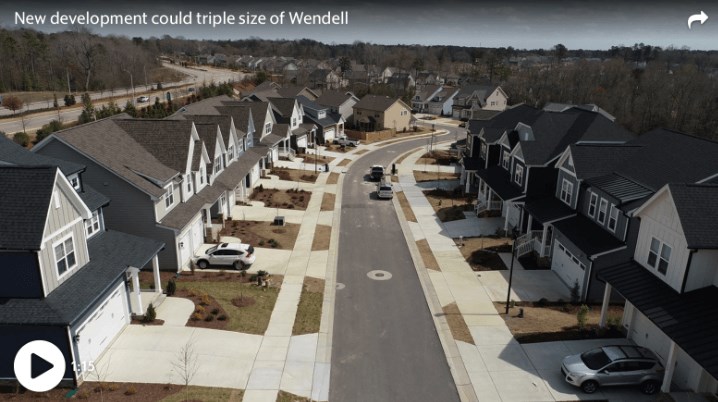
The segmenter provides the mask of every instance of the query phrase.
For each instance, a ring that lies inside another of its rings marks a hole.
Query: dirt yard
[[[316,225],[315,230],[311,251],[329,250],[331,233],[332,227],[327,225]]]
[[[623,306],[610,306],[608,316],[609,325],[612,329],[598,330],[601,305],[591,305],[587,318],[587,324],[586,329],[582,331],[578,329],[577,320],[577,314],[579,306],[566,303],[547,303],[541,307],[541,302],[518,303],[511,309],[508,318],[505,314],[506,303],[496,302],[495,306],[497,311],[501,314],[515,338],[522,343],[528,343],[565,340],[622,336],[619,330],[623,310]],[[517,316],[521,307],[524,311],[524,318],[518,318]]]
[[[441,270],[437,261],[426,239],[423,239],[416,242],[418,248],[425,266],[428,269],[439,271]]]
[[[275,248],[279,249],[292,250],[294,246],[301,225],[288,223],[283,226],[278,226],[266,221],[235,221],[229,222],[221,232],[220,230],[220,236],[230,236],[240,238],[243,243],[247,243],[257,247]],[[260,254],[257,258],[262,258]]]
[[[336,165],[339,166],[346,166],[353,160],[349,159],[343,159]]]
[[[336,158],[332,157],[323,155],[320,154],[318,158],[312,153],[307,154],[299,154],[295,155],[299,158],[302,158],[304,163],[313,165],[316,161],[317,165],[322,166],[326,163],[327,164],[333,161]]]
[[[425,164],[430,165],[437,165],[449,166],[453,163],[459,162],[455,156],[455,151],[445,150],[435,150],[430,153],[425,153],[417,160],[416,165],[421,165]]]
[[[467,325],[462,316],[456,303],[452,303],[443,307],[443,312],[453,336],[455,340],[475,344],[473,338]]]
[[[496,252],[511,252],[511,239],[500,237],[477,237],[475,238],[463,238],[463,247],[460,243],[459,239],[453,239],[464,257],[474,271],[501,270],[507,269],[505,265]]]
[[[322,202],[320,210],[323,211],[333,211],[335,206],[336,195],[332,193],[325,192],[323,196]]]
[[[407,198],[403,191],[398,191],[394,193],[397,197],[403,212],[406,220],[412,222],[418,222],[411,208]]]
[[[265,189],[261,186],[255,188],[250,197],[251,200],[264,202],[265,207],[274,208],[296,209],[301,210],[306,210],[308,204],[312,193],[305,190],[289,189],[290,190]]]
[[[434,209],[439,219],[443,222],[447,222],[456,220],[465,219],[464,211],[469,211],[473,210],[473,198],[464,196],[454,191],[449,191],[441,189],[432,190],[422,191]]]
[[[300,170],[276,167],[270,170],[270,174],[278,176],[280,180],[302,182],[315,183],[318,176],[314,171],[314,169],[308,170]]]
[[[416,182],[443,181],[448,180],[459,180],[461,174],[440,172],[439,173],[435,172],[414,170],[414,176]]]

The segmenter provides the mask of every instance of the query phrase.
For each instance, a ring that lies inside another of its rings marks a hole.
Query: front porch
[[[159,306],[165,298],[162,286],[157,256],[152,257],[152,279],[150,283],[140,282],[140,269],[135,267],[129,267],[126,273],[126,278],[130,286],[128,287],[130,303],[130,311],[133,316],[143,316],[150,303],[155,307]]]

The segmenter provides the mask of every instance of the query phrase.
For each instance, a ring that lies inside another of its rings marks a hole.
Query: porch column
[[[602,303],[600,317],[599,325],[601,328],[605,328],[607,319],[607,312],[609,305],[612,288],[610,284],[606,283]]]
[[[532,222],[533,220],[531,215],[529,215],[528,220],[527,229],[527,233],[530,233],[532,229]]]
[[[132,284],[132,295],[135,300],[135,305],[136,309],[132,313],[139,315],[143,315],[144,313],[141,297],[139,278],[139,269],[135,267],[131,267],[127,269],[131,276]]]
[[[155,292],[158,293],[162,293],[162,285],[161,281],[157,255],[155,255],[152,260],[152,265],[154,280]]]
[[[546,239],[548,232],[548,225],[544,223],[542,234],[541,246],[540,253],[539,252],[540,257],[545,257],[545,251]]]
[[[205,217],[205,227],[207,228],[211,227],[212,224],[211,219],[211,215],[209,207],[204,209]]]
[[[511,210],[511,204],[508,202],[503,202],[501,208],[502,209],[506,209],[505,219],[504,228],[504,232],[508,234],[509,215]]]
[[[671,384],[676,362],[676,349],[675,341],[671,340],[668,357],[665,366],[665,370],[663,382],[661,389],[662,392],[666,393],[670,392]]]
[[[228,191],[224,194],[226,194],[226,217],[231,219],[232,217],[232,207],[235,203],[236,202],[235,197],[235,195],[233,191]]]

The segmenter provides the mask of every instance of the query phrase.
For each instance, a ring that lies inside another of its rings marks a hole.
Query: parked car
[[[377,197],[381,199],[392,199],[393,197],[393,188],[392,184],[388,182],[383,181],[377,185]]]
[[[369,173],[371,180],[376,181],[380,181],[384,175],[385,170],[383,166],[379,165],[374,165],[370,168]]]
[[[144,103],[149,102],[149,97],[147,96],[141,96],[137,98],[137,102],[140,103]]]
[[[256,261],[256,256],[254,253],[254,247],[248,244],[240,243],[222,243],[208,249],[205,253],[192,259],[192,262],[202,269],[206,268],[213,265],[230,266],[242,270],[249,268]]]
[[[342,145],[344,146],[355,147],[359,145],[360,141],[348,138],[345,134],[334,139],[334,144]]]
[[[580,354],[565,357],[562,363],[561,371],[567,382],[582,389],[586,393],[593,393],[601,386],[628,385],[639,385],[642,392],[646,394],[654,394],[659,390],[663,379],[663,368],[654,353],[648,349],[642,347],[630,345],[616,345],[596,348]]]

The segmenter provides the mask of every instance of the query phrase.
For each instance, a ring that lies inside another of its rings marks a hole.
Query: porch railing
[[[518,258],[533,251],[545,256],[548,255],[550,245],[542,246],[543,230],[535,230],[526,233],[516,239],[516,254]],[[543,253],[541,252],[543,247]]]

